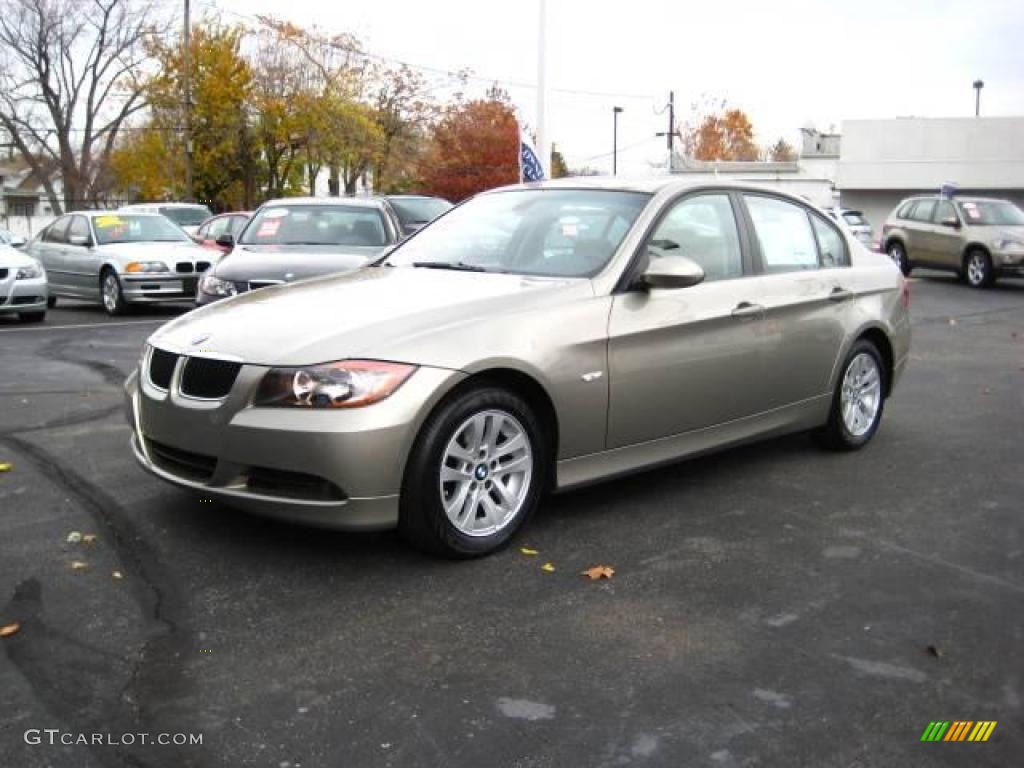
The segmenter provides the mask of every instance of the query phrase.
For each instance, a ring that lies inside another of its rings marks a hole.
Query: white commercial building
[[[902,118],[880,120],[853,120],[843,122],[837,184],[843,207],[862,210],[878,234],[883,222],[902,199],[913,194],[937,193],[944,184],[954,183],[961,193],[1009,199],[1024,207],[1024,117]]]

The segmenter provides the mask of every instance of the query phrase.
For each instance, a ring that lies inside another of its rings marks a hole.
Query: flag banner
[[[541,181],[545,179],[544,169],[536,150],[528,136],[520,128],[520,178],[522,182],[528,182]]]

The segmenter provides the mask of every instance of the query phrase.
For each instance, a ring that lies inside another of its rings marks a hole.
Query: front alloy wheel
[[[103,305],[106,311],[109,315],[116,316],[124,314],[126,310],[126,303],[124,298],[121,284],[117,275],[112,269],[106,269],[101,278],[101,296]]]
[[[970,286],[976,288],[986,288],[991,286],[994,282],[994,273],[990,258],[984,251],[978,250],[974,250],[967,256],[966,273],[967,281]]]
[[[484,386],[459,393],[440,406],[428,419],[418,437],[409,458],[400,499],[399,531],[410,543],[425,551],[450,557],[465,558],[487,554],[504,546],[537,507],[546,476],[547,447],[540,422],[528,403],[517,394],[501,388]]]

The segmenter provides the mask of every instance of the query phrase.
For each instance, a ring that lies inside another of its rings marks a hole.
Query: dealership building
[[[969,117],[965,118],[902,118],[879,120],[851,120],[843,123],[836,187],[843,207],[861,210],[878,233],[889,214],[903,198],[914,194],[938,192],[945,183],[955,184],[959,193],[1011,199],[1024,209],[1024,117]]]

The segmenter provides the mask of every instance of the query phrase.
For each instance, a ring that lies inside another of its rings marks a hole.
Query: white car
[[[23,247],[26,243],[26,238],[9,230],[4,229],[0,229],[0,245],[8,245],[17,248]]]
[[[48,299],[47,275],[42,265],[34,258],[5,244],[0,244],[0,315],[16,313],[22,322],[41,322],[45,318]]]
[[[165,202],[167,203],[152,203],[132,204],[123,206],[121,210],[135,212],[155,213],[163,215],[179,226],[190,236],[195,237],[201,224],[213,215],[211,211],[207,206],[202,204]]]
[[[50,306],[55,304],[57,297],[68,297],[101,302],[110,315],[124,314],[130,304],[194,301],[199,276],[220,259],[220,254],[200,246],[171,221],[160,214],[122,211],[85,211],[64,215],[46,228],[27,246],[26,251],[41,262],[49,274]]]
[[[825,209],[833,219],[846,227],[854,236],[858,240],[870,250],[874,250],[874,242],[873,229],[861,211],[852,209],[838,208]]]

